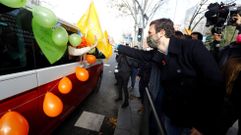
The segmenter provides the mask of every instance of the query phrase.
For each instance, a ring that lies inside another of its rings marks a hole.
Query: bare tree
[[[205,5],[207,5],[208,0],[201,0],[199,4],[198,4],[196,9],[193,14],[190,20],[190,22],[188,28],[189,30],[193,31],[198,24],[204,17],[205,10],[206,12],[207,10]]]
[[[190,20],[188,27],[189,30],[193,31],[200,22],[205,16],[204,17],[204,13],[208,10],[207,7],[210,3],[212,1],[205,0],[201,0],[199,4],[197,5],[196,9],[193,14]],[[225,4],[230,5],[231,5],[235,3],[237,1],[235,0],[229,0],[225,1],[228,2]]]
[[[162,5],[168,0],[112,0],[111,3],[111,7],[117,9],[120,11],[120,15],[126,16],[129,15],[133,18],[134,22],[134,26],[135,38],[134,43],[135,43],[137,35],[138,28],[144,29],[148,23],[148,20],[151,20],[154,15],[161,5]],[[142,38],[141,39],[141,43],[143,43],[143,38]],[[141,36],[141,37],[143,37],[143,31]]]

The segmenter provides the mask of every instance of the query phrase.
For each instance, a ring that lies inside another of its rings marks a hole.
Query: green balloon
[[[52,33],[52,39],[56,45],[63,46],[67,45],[68,39],[68,34],[66,30],[62,26],[58,26],[60,27],[55,28]]]
[[[35,38],[38,44],[38,45],[43,53],[51,64],[55,63],[56,62],[60,59],[62,58],[65,53],[67,48],[67,44],[66,46],[62,46],[56,45],[53,41],[51,37],[52,35],[52,29],[46,28],[39,25],[35,20],[36,19],[32,19],[32,27],[34,35]]]
[[[1,2],[2,4],[12,8],[19,8],[25,6],[25,5],[27,1],[28,0],[0,0],[0,4]]]
[[[71,34],[69,37],[69,41],[72,46],[78,46],[81,42],[82,41],[80,35],[79,35],[75,33]]]
[[[39,25],[46,28],[50,28],[56,25],[57,21],[57,17],[56,16],[52,11],[47,8],[40,6],[34,6],[32,11],[33,13],[33,17]]]

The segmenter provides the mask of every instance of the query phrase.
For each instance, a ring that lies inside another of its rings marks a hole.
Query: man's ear
[[[165,32],[162,28],[160,31],[161,32],[156,33],[158,34],[158,37],[165,36]]]

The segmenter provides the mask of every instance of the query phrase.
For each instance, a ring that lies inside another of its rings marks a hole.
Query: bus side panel
[[[18,112],[19,113],[28,121],[29,125],[29,134],[34,134],[34,132],[38,131],[38,129],[36,121],[38,121],[38,117],[35,117],[35,114],[37,114],[37,108],[38,100],[37,89],[33,89],[17,95],[15,95],[15,96],[1,101],[0,104],[0,117],[5,114],[9,110]]]

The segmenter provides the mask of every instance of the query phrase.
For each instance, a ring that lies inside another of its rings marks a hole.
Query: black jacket
[[[138,66],[138,62],[134,59],[122,54],[119,54],[117,58],[116,56],[116,60],[118,64],[118,71],[121,73],[129,73],[131,72],[131,68],[134,67]]]
[[[148,82],[149,82],[151,68],[151,64],[148,62],[139,62],[140,64],[139,65],[139,69],[138,76],[140,76],[140,78]]]
[[[201,41],[185,40],[181,40],[171,37],[168,50],[168,55],[166,56],[162,54],[156,50],[148,51],[142,51],[129,48],[123,46],[119,46],[118,49],[119,53],[122,53],[140,60],[146,61],[150,61],[155,64],[159,67],[159,71],[158,71],[160,82],[156,82],[156,85],[161,85],[164,89],[164,97],[163,101],[164,113],[175,123],[181,127],[195,127],[200,131],[205,134],[215,134],[211,131],[216,130],[214,126],[215,126],[216,119],[220,112],[223,101],[224,92],[223,81],[221,74],[217,65],[214,59],[209,52],[205,47]],[[149,81],[154,80],[152,74]]]

